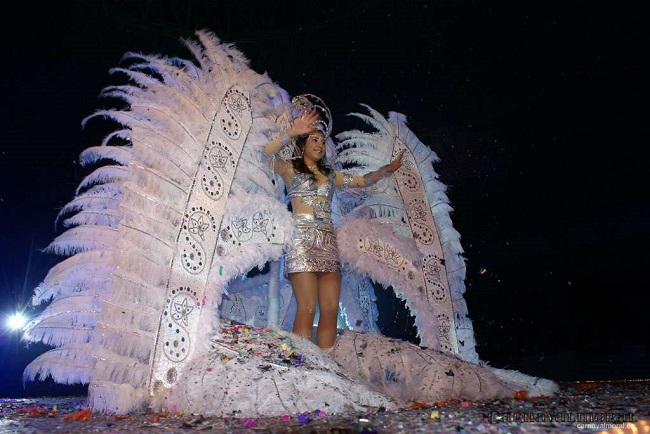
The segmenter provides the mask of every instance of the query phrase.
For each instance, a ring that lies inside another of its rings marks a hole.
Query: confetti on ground
[[[250,418],[243,414],[238,418],[218,418],[169,412],[134,414],[124,417],[105,414],[91,414],[87,409],[85,399],[70,397],[25,399],[0,399],[0,432],[42,433],[72,432],[76,434],[97,433],[209,432],[216,433],[334,433],[338,434],[369,433],[543,433],[554,432],[569,433],[614,432],[631,433],[650,432],[650,380],[618,382],[583,382],[563,383],[558,396],[542,397],[524,397],[487,401],[450,400],[433,403],[418,403],[397,411],[386,411],[382,408],[367,411],[330,414],[318,409],[311,412],[268,418]]]

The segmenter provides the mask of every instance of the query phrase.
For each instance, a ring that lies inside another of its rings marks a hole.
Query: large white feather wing
[[[58,347],[34,360],[25,371],[26,378],[52,376],[56,382],[89,382],[90,404],[97,410],[125,413],[145,405],[157,388],[173,386],[188,360],[206,350],[208,338],[219,320],[216,307],[229,282],[255,267],[279,258],[290,228],[290,213],[274,196],[275,187],[261,148],[280,130],[276,120],[286,115],[289,97],[265,75],[255,73],[248,66],[248,60],[232,45],[222,44],[214,34],[200,30],[196,40],[184,41],[193,56],[189,60],[131,53],[125,55],[126,66],[111,70],[128,76],[129,84],[105,88],[103,95],[128,102],[124,110],[100,110],[84,121],[105,117],[121,125],[98,146],[92,146],[81,154],[83,164],[103,163],[81,182],[77,196],[61,211],[69,228],[51,244],[50,251],[71,256],[54,268],[35,292],[34,302],[52,302],[24,333],[27,340],[47,342]],[[65,356],[71,363],[59,363]]]
[[[469,361],[478,362],[474,341],[474,336],[464,297],[465,264],[459,234],[453,227],[450,217],[451,208],[445,187],[432,167],[438,160],[438,156],[407,127],[404,115],[392,111],[387,118],[366,105],[369,114],[353,113],[376,131],[370,132],[355,130],[342,133],[337,136],[340,163],[357,175],[374,170],[391,161],[398,152],[405,151],[402,168],[389,177],[363,192],[351,189],[338,196],[345,210],[351,210],[343,220],[339,232],[339,244],[343,263],[352,271],[364,275],[385,286],[392,286],[398,296],[404,300],[414,316],[422,346],[451,352]]]

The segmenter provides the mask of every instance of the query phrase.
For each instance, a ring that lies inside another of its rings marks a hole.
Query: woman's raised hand
[[[308,134],[316,130],[317,123],[319,120],[319,116],[318,112],[314,108],[311,111],[304,113],[300,116],[296,118],[292,126],[286,131],[288,135],[294,137]]]

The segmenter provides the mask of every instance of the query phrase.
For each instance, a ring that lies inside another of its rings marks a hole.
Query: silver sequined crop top
[[[314,215],[317,217],[325,217],[331,213],[331,203],[335,188],[334,183],[335,173],[333,170],[324,182],[320,186],[313,180],[311,175],[298,172],[296,172],[292,181],[287,190],[287,198],[290,200],[294,198],[300,197],[303,203],[314,208]]]

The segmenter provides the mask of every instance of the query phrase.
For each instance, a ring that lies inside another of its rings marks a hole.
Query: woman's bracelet
[[[278,138],[278,139],[283,146],[286,146],[291,144],[292,142],[291,138],[289,136],[285,130]]]
[[[375,171],[367,173],[363,176],[365,186],[371,186],[377,183],[379,180],[384,178],[390,175],[390,173],[386,168],[386,166],[383,166],[376,171]],[[376,173],[379,175],[378,179],[374,179],[373,175]]]
[[[281,159],[285,161],[289,161],[294,159],[301,158],[301,153],[299,149],[295,143],[291,138],[285,130],[277,139],[281,145],[281,149],[277,152],[277,156]]]

